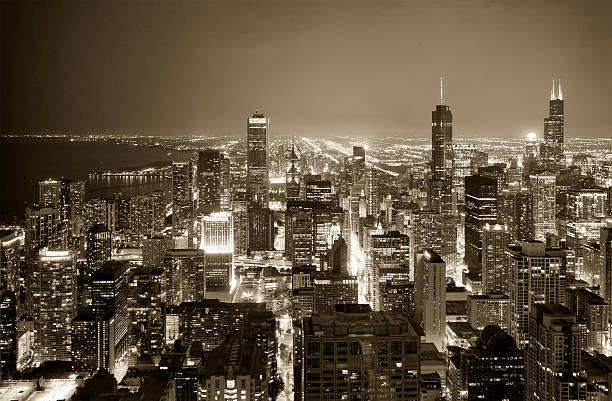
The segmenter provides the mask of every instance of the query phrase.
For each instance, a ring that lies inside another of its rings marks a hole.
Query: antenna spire
[[[551,100],[555,100],[556,99],[555,94],[555,81],[553,78],[552,85]]]
[[[443,77],[441,74],[440,79],[440,99],[442,105],[444,103],[443,92]]]
[[[563,100],[562,96],[562,92],[560,79],[558,79],[558,96],[559,100]]]

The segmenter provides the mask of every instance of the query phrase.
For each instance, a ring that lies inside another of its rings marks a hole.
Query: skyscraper
[[[205,275],[207,288],[227,288],[232,284],[234,271],[233,270],[233,251],[234,247],[232,214],[228,212],[220,212],[218,213],[213,213],[203,218],[202,248],[205,254]]]
[[[387,312],[372,312],[367,305],[337,305],[335,311],[315,314],[303,320],[302,347],[303,351],[300,363],[303,368],[300,376],[303,398],[309,400],[326,400],[337,394],[348,395],[348,399],[360,399],[385,400],[399,399],[413,401],[420,400],[418,359],[420,343],[418,332],[406,316]]]
[[[444,104],[442,81],[441,82],[440,103],[432,113],[432,179],[437,180],[450,181],[452,184],[453,172],[453,158],[452,135],[452,114],[449,106]]]
[[[61,185],[60,181],[50,179],[39,182],[39,206],[44,207],[59,208],[60,204],[61,190]]]
[[[549,104],[549,117],[545,118],[544,123],[544,140],[541,146],[541,158],[545,161],[551,161],[558,164],[563,160],[564,156],[564,102],[560,82],[558,82],[558,91],[555,93],[555,83],[553,79],[553,87],[551,93]]]
[[[96,270],[105,262],[111,259],[111,232],[104,224],[98,224],[91,227],[87,232],[86,242],[87,246],[87,262],[89,267],[92,271]]]
[[[296,151],[295,140],[293,140],[290,147],[287,151],[286,156],[288,163],[288,167],[286,173],[286,200],[299,200],[300,196],[300,173],[297,165],[299,161],[298,153]]]
[[[41,363],[47,361],[70,361],[70,322],[76,311],[75,271],[76,256],[72,251],[52,250],[45,248],[40,250],[33,267],[32,276],[32,311],[35,323],[35,351],[34,362]]]
[[[529,344],[527,362],[527,401],[558,401],[567,400],[577,401],[586,400],[587,384],[585,379],[580,377],[581,373],[581,330],[576,320],[576,315],[562,305],[556,304],[540,304],[532,307],[529,319]]]
[[[446,336],[446,265],[442,258],[432,249],[423,249],[423,253],[417,256],[417,260],[415,276],[415,295],[416,317],[422,324],[425,334],[426,341],[434,343],[439,350],[444,349]]]
[[[534,304],[551,303],[565,303],[567,282],[566,273],[566,252],[555,248],[546,248],[544,243],[539,241],[522,242],[521,247],[515,246],[508,247],[506,253],[507,262],[510,268],[510,323],[509,332],[515,339],[520,348],[527,346],[529,339],[529,314]]]
[[[478,270],[481,266],[482,254],[482,233],[486,224],[493,225],[497,222],[497,181],[491,178],[479,175],[465,176],[465,256],[466,264],[472,269]]]
[[[510,234],[506,226],[502,226],[498,224],[492,225],[486,223],[482,233],[482,276],[483,292],[488,293],[495,292],[508,293],[508,287],[509,273],[507,270],[507,266],[504,262],[505,256],[505,248],[510,244]]]
[[[172,249],[165,252],[164,261],[164,279],[162,291],[164,295],[164,300],[171,305],[177,305],[182,302],[197,301],[201,300],[205,298],[206,284],[204,253],[201,249]]]
[[[529,177],[532,200],[533,226],[533,235],[535,240],[544,241],[546,233],[556,234],[556,175],[548,171],[533,174]]]
[[[108,261],[102,265],[99,269],[92,273],[92,312],[98,316],[112,315],[114,318],[114,329],[112,334],[114,341],[115,355],[117,359],[125,352],[130,344],[129,337],[130,319],[128,307],[130,291],[129,283],[130,269],[129,261]]]
[[[174,231],[182,231],[190,228],[194,215],[193,177],[193,167],[190,161],[184,162],[176,162],[172,163],[172,223]]]
[[[201,214],[205,214],[220,211],[221,193],[220,195],[221,179],[221,161],[222,155],[218,150],[212,149],[207,149],[199,152],[198,155],[197,178],[198,186],[198,209]]]
[[[262,114],[257,111],[247,121],[247,191],[251,200],[263,207],[267,207],[268,198],[269,180],[267,153],[268,149],[267,136],[267,131],[269,120]]]
[[[353,183],[357,183],[365,176],[366,168],[366,152],[364,147],[360,146],[353,146],[353,156],[352,160],[353,162],[352,167],[353,179]]]

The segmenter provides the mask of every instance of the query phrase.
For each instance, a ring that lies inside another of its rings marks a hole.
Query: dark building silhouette
[[[544,119],[544,140],[541,145],[541,149],[540,154],[542,159],[546,162],[560,163],[564,156],[564,102],[560,82],[558,82],[558,89],[555,93],[555,84],[553,79],[553,87],[551,93],[549,104],[549,117]]]
[[[478,175],[465,177],[465,256],[466,264],[472,269],[479,269],[481,265],[482,253],[482,233],[487,223],[491,225],[495,224],[498,216],[497,209],[497,181],[491,178]]]
[[[221,162],[222,154],[217,150],[209,149],[198,152],[197,180],[198,184],[198,209],[201,214],[206,214],[220,210]]]

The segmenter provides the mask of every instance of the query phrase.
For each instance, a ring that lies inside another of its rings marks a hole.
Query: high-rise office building
[[[71,355],[74,368],[77,371],[86,371],[93,372],[102,369],[114,373],[114,363],[116,359],[115,346],[113,339],[114,327],[115,323],[113,314],[100,315],[98,316],[89,311],[83,311],[75,316],[71,322]]]
[[[505,249],[510,243],[510,234],[507,227],[498,224],[492,225],[486,223],[482,233],[482,278],[483,292],[487,293],[496,292],[508,293],[508,286],[509,274],[505,260]]]
[[[533,196],[531,192],[528,188],[523,187],[511,190],[504,189],[498,197],[498,219],[499,223],[507,226],[511,237],[511,241],[515,243],[522,241],[534,240],[533,228]]]
[[[331,202],[332,198],[332,186],[331,181],[317,180],[306,180],[305,184],[306,190],[306,201]]]
[[[230,203],[230,208],[232,216],[234,231],[233,235],[234,237],[234,256],[242,256],[247,254],[248,244],[249,218],[248,220],[248,203],[246,200],[236,199],[232,199]],[[268,233],[268,238],[270,237]]]
[[[568,252],[568,274],[573,277],[581,271],[583,266],[583,250],[585,245],[589,243],[598,241],[600,236],[600,229],[606,226],[607,202],[607,190],[599,188],[579,189],[571,188],[567,193],[567,199],[565,225],[565,229]]]
[[[553,87],[551,93],[549,104],[549,117],[545,118],[544,123],[544,141],[542,142],[540,154],[543,161],[551,161],[558,164],[563,160],[564,156],[564,102],[560,82],[558,82],[558,89],[555,93],[555,84],[553,79]]]
[[[268,162],[267,155],[268,151],[267,130],[270,121],[262,114],[257,111],[247,121],[247,191],[251,200],[261,207],[268,207],[268,201],[269,183]]]
[[[587,381],[581,377],[581,331],[576,319],[576,315],[562,305],[546,303],[532,306],[529,318],[529,341],[530,345],[527,352],[527,401],[579,401],[587,399]]]
[[[521,246],[509,246],[506,251],[506,256],[510,271],[509,287],[510,291],[510,323],[509,332],[515,339],[520,348],[527,346],[529,339],[529,314],[534,304],[553,303],[565,304],[567,283],[566,270],[566,252],[555,248],[547,248],[543,242],[536,241],[522,242]]]
[[[23,237],[18,229],[0,229],[0,286],[6,287],[10,291],[16,292],[14,294],[19,294],[23,285],[20,272],[20,256],[23,245]]]
[[[92,271],[97,269],[105,262],[111,259],[111,243],[112,239],[110,230],[103,224],[98,224],[91,227],[87,232],[86,238],[87,250],[87,262],[89,267]]]
[[[118,360],[130,345],[129,334],[130,325],[129,306],[129,302],[130,288],[129,284],[130,268],[129,262],[125,261],[108,261],[102,265],[99,269],[92,273],[92,312],[97,316],[113,316],[114,322],[114,329],[112,335],[114,342],[115,355]]]
[[[410,268],[411,282],[414,278],[417,254],[422,253],[424,249],[431,248],[445,260],[448,268],[454,265],[453,258],[456,258],[457,250],[457,229],[456,220],[451,216],[432,211],[418,211],[410,213],[410,225],[409,229],[410,245]]]
[[[452,355],[449,361],[448,374],[448,386],[451,400],[455,401],[464,400],[495,400],[518,401],[524,400],[525,386],[525,356],[517,347],[514,339],[497,326],[489,325],[481,333],[475,344],[467,349],[461,349]]]
[[[612,226],[611,222],[608,222],[608,226],[604,228],[600,229],[600,239],[599,243],[600,247],[600,271],[603,276],[604,288],[602,289],[602,293],[605,300],[609,305],[612,305]]]
[[[353,146],[352,167],[352,171],[353,176],[352,178],[354,184],[358,182],[365,177],[366,167],[366,151],[364,147],[360,146]]]
[[[466,263],[470,269],[478,270],[481,266],[482,256],[482,233],[486,224],[493,225],[497,222],[497,180],[488,177],[476,175],[465,177],[465,257]]]
[[[61,191],[61,182],[56,180],[49,179],[38,183],[39,191],[39,201],[38,205],[43,208],[46,207],[59,209],[60,205]]]
[[[161,268],[164,264],[164,257],[167,247],[167,240],[163,236],[158,234],[159,235],[146,236],[143,238],[142,257],[142,264],[144,268]]]
[[[300,390],[305,400],[325,400],[339,394],[347,395],[348,399],[365,398],[376,400],[420,400],[419,371],[419,352],[420,342],[418,332],[406,316],[387,312],[374,312],[366,305],[338,305],[335,311],[315,314],[303,320],[301,370],[300,379],[301,383]],[[380,363],[383,359],[388,362]]]
[[[59,208],[61,221],[67,223],[72,222],[77,215],[81,215],[83,213],[83,209],[85,193],[85,181],[74,181],[68,178],[62,178],[60,182],[60,191]]]
[[[468,321],[474,329],[483,330],[486,326],[493,325],[498,326],[506,330],[509,325],[509,298],[507,295],[498,293],[490,293],[483,295],[469,295],[466,304],[467,315]]]
[[[541,241],[545,240],[546,233],[556,234],[556,175],[550,172],[543,172],[530,175],[530,187],[533,204],[532,203],[533,221],[534,227],[533,231],[534,239]]]
[[[285,174],[286,196],[287,200],[300,200],[300,171],[298,166],[299,164],[299,157],[296,151],[295,140],[293,140],[291,144],[286,153],[286,158],[288,163],[288,167]]]
[[[440,103],[432,113],[432,165],[431,170],[433,179],[452,182],[453,176],[453,162],[452,129],[453,125],[452,120],[452,114],[449,106],[444,104],[442,88],[442,81],[441,83],[441,96]]]
[[[164,261],[164,280],[162,290],[163,298],[169,305],[177,305],[182,302],[197,301],[204,299],[207,284],[205,270],[205,264],[204,251],[197,249],[170,249],[165,252]]]
[[[365,195],[366,195],[368,211],[367,214],[372,216],[377,217],[380,211],[382,201],[380,191],[380,175],[379,171],[372,167],[366,168],[366,176]]]
[[[131,337],[132,345],[136,347],[141,355],[155,355],[160,354],[164,345],[164,331],[162,295],[163,269],[136,269],[132,275],[130,281],[130,301],[129,309],[131,320]]]
[[[198,196],[198,209],[201,214],[206,214],[220,211],[221,193],[221,160],[223,157],[219,150],[211,149],[199,151],[198,156],[197,174]]]
[[[54,250],[42,248],[39,253],[33,265],[32,276],[32,312],[35,324],[34,363],[41,363],[47,361],[70,361],[70,322],[76,311],[75,271],[76,256],[72,251]]]
[[[130,199],[130,229],[140,238],[146,235],[154,235],[160,233],[164,225],[165,207],[164,195],[160,191],[156,191],[149,194],[136,195]]]
[[[203,217],[202,248],[205,254],[205,276],[207,288],[226,288],[232,285],[234,277],[233,263],[234,247],[232,214],[228,212],[218,212]]]
[[[255,342],[238,338],[228,338],[228,340],[211,352],[205,363],[199,371],[201,376],[195,380],[202,380],[201,387],[201,396],[195,398],[208,401],[239,399],[255,401],[265,401],[269,400],[268,389],[268,382],[272,379],[267,376],[266,364],[267,360],[264,349]],[[198,384],[194,394],[198,395]],[[239,393],[241,398],[236,398]]]
[[[248,317],[250,313],[261,313],[268,314],[272,312],[265,312],[266,303],[230,303],[220,302],[219,299],[208,299],[197,302],[183,302],[178,306],[179,312],[180,332],[183,340],[187,343],[195,341],[200,341],[204,350],[209,351],[222,344],[227,335],[236,331],[243,332],[247,327],[247,323],[250,323]]]
[[[190,160],[185,162],[176,162],[172,163],[172,223],[174,231],[182,231],[190,229],[193,223],[194,211],[194,199],[193,180],[194,170]]]
[[[417,261],[415,275],[415,295],[416,317],[422,324],[425,334],[426,341],[434,343],[439,350],[445,349],[446,329],[446,265],[444,261],[432,248],[424,249],[417,257]]]
[[[0,381],[4,381],[12,379],[15,375],[17,370],[17,300],[15,292],[6,289],[6,286],[0,289]]]
[[[265,252],[274,249],[274,233],[273,214],[270,208],[263,208],[256,205],[249,205],[247,211],[247,221],[248,225],[246,235],[247,233],[247,254],[253,254],[259,252]]]

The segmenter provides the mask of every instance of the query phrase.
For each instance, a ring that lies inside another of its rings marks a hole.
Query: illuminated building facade
[[[34,264],[32,274],[32,312],[36,328],[34,350],[35,348],[34,362],[38,364],[47,361],[70,361],[70,322],[76,311],[75,270],[76,256],[72,251],[54,250],[43,248],[39,252]]]
[[[4,287],[0,289],[0,381],[11,380],[17,371],[17,301],[14,291],[9,291]]]
[[[530,187],[533,204],[532,203],[533,221],[534,227],[533,231],[534,239],[541,241],[545,240],[546,233],[556,234],[556,226],[555,222],[556,216],[556,177],[553,173],[547,172],[544,172],[530,175]]]
[[[269,181],[268,162],[268,152],[267,129],[270,121],[262,114],[256,111],[247,121],[247,190],[250,200],[261,207],[268,207],[268,201]]]
[[[164,279],[162,291],[168,304],[177,305],[183,302],[197,301],[205,298],[206,284],[207,286],[205,268],[206,264],[204,251],[193,249],[172,249],[165,252],[164,261]]]
[[[492,225],[486,223],[482,233],[482,274],[483,290],[485,293],[494,292],[508,293],[508,287],[509,273],[507,270],[507,266],[504,262],[505,258],[505,248],[510,244],[510,234],[506,227],[498,224]]]
[[[336,305],[341,304],[358,304],[358,282],[356,277],[348,275],[336,274],[324,272],[318,272],[313,275],[314,299],[314,310],[318,312],[332,311]]]
[[[60,181],[49,179],[44,181],[40,181],[38,186],[39,190],[39,206],[59,209],[60,205],[61,191],[61,185]]]
[[[115,345],[112,339],[112,331],[114,331],[114,318],[112,314],[97,316],[90,312],[81,312],[72,319],[71,324],[71,355],[75,371],[83,371],[94,372],[100,369],[108,370],[111,374],[114,370],[115,352]]]
[[[420,400],[419,367],[419,356],[420,336],[406,316],[387,312],[373,312],[367,305],[340,305],[333,311],[316,313],[303,320],[301,371],[301,392],[305,400],[325,400],[336,394],[343,394],[350,398],[365,398],[379,400]],[[383,359],[388,362],[379,363]]]
[[[228,288],[232,283],[234,278],[233,263],[234,247],[232,214],[228,212],[221,212],[217,213],[213,213],[203,218],[202,248],[205,254],[205,275],[207,288]]]
[[[424,249],[431,248],[447,262],[447,266],[452,265],[452,261],[446,261],[456,257],[457,249],[457,233],[456,220],[451,216],[432,211],[418,211],[410,213],[410,225],[409,229],[410,245],[410,269],[411,281],[414,281],[417,254],[422,253]]]
[[[103,224],[98,224],[91,227],[87,232],[86,238],[87,250],[87,261],[88,267],[92,270],[96,270],[105,262],[111,259],[111,243],[112,239],[110,230]]]
[[[506,253],[507,262],[510,269],[510,321],[509,332],[515,339],[520,348],[527,346],[529,339],[529,314],[534,304],[553,303],[565,304],[567,283],[566,270],[566,252],[555,248],[547,248],[543,242],[536,241],[522,242],[521,246],[511,246],[507,248]]]
[[[165,214],[165,203],[163,194],[158,190],[149,194],[137,195],[130,199],[130,228],[140,239],[145,235],[154,235],[160,233],[163,227]]]
[[[202,368],[201,378],[202,382],[202,398],[197,398],[208,401],[231,400],[268,401],[268,376],[266,366],[266,356],[263,349],[255,341],[242,341],[237,338],[231,338],[223,344],[213,350]]]
[[[415,275],[415,298],[416,318],[421,323],[425,333],[425,341],[434,343],[439,350],[445,349],[446,329],[446,265],[443,259],[433,249],[429,248],[423,250],[423,252],[418,254],[417,259]]]
[[[182,338],[187,343],[198,341],[202,343],[202,348],[206,351],[210,351],[222,344],[227,335],[236,331],[243,332],[249,313],[265,311],[265,303],[226,303],[222,302],[217,299],[207,299],[197,302],[183,302],[178,307],[179,320],[180,324],[179,330]]]
[[[527,389],[526,400],[531,401],[543,401],[564,400],[581,401],[587,399],[587,381],[581,377],[581,331],[576,319],[576,315],[562,305],[546,303],[534,305],[531,309],[529,317],[529,346],[527,352]]]
[[[185,162],[172,162],[172,223],[174,231],[182,231],[190,229],[193,221],[194,213],[194,190],[193,186],[194,178],[194,169],[190,160]]]
[[[137,269],[132,275],[130,281],[130,295],[131,301],[129,306],[129,310],[131,322],[131,337],[132,345],[136,347],[141,355],[156,355],[160,354],[164,345],[164,329],[162,295],[163,275],[163,269]]]
[[[143,239],[142,256],[142,263],[144,268],[160,268],[164,266],[164,257],[167,245],[166,240],[163,236],[158,234],[158,235],[145,236]]]
[[[19,294],[23,285],[19,269],[20,253],[24,240],[23,234],[18,229],[0,229],[0,283],[9,290]]]
[[[331,181],[317,180],[305,180],[306,194],[306,201],[331,202],[332,198],[332,188]]]
[[[509,325],[509,297],[504,294],[489,293],[484,295],[472,295],[468,296],[466,305],[468,321],[473,328],[481,330],[490,325],[498,326],[506,330]]]
[[[114,322],[114,329],[111,335],[114,341],[113,345],[115,350],[115,360],[111,360],[112,365],[126,351],[130,344],[129,332],[130,326],[129,304],[130,288],[129,284],[130,268],[129,262],[125,261],[108,261],[101,266],[98,270],[92,273],[92,312],[97,316],[113,316]]]
[[[268,208],[263,208],[256,205],[249,205],[247,212],[248,223],[247,240],[247,253],[250,254],[272,250],[274,245],[274,233],[273,212]]]

